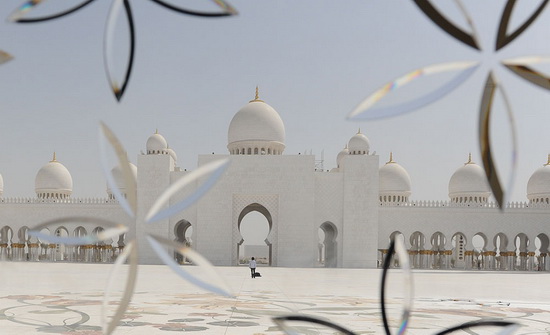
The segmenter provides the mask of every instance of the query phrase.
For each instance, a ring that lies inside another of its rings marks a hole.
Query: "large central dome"
[[[228,134],[228,148],[231,154],[258,154],[281,155],[285,147],[285,131],[284,124],[280,116],[270,105],[259,99],[258,94],[256,90],[256,98],[240,109],[233,118],[230,124]]]

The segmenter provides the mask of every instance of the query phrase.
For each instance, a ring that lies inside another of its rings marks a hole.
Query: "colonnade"
[[[487,251],[479,252],[475,250],[465,250],[463,261],[457,261],[453,256],[453,250],[408,250],[409,262],[413,269],[434,269],[449,270],[453,269],[462,270],[485,270],[508,271],[550,271],[550,258],[547,253],[542,253],[537,255],[534,251],[527,252],[503,251],[498,253],[494,251]],[[387,256],[388,258],[388,249],[379,249],[378,262],[378,267],[382,267]],[[400,267],[400,261],[394,253],[391,267]]]
[[[124,248],[124,235],[120,235],[116,244],[110,239],[92,244],[78,245],[70,245],[50,243],[47,238],[42,239],[34,236],[29,236],[29,227],[22,227],[15,234],[10,226],[5,226],[0,229],[0,260],[7,261],[24,261],[37,262],[41,261],[50,262],[73,262],[96,263],[113,263]],[[62,226],[54,230],[52,235],[58,237],[66,238],[70,237],[84,237],[90,235],[95,236],[105,229],[102,227],[95,227],[90,233],[82,226],[76,227],[69,235],[69,229]],[[43,229],[40,233],[50,235],[49,229]]]
[[[412,233],[408,239],[401,233],[397,231],[391,234],[389,238],[402,238],[408,248],[409,262],[413,269],[439,269],[514,271],[550,271],[550,259],[549,254],[550,238],[544,233],[532,234],[531,240],[526,233],[505,234],[501,232],[489,238],[490,235],[479,232],[467,238],[465,234],[458,232],[453,234],[450,240],[441,232],[432,233],[428,244],[424,234],[418,231]],[[381,267],[388,256],[388,249],[378,249],[378,266]],[[393,255],[392,267],[399,267],[400,262],[397,256]],[[513,236],[510,240],[507,235]]]
[[[0,243],[0,260],[5,261],[23,261],[38,262],[42,261],[49,262],[69,262],[92,263],[110,263],[114,262],[124,249],[124,245],[119,245],[115,246],[107,244],[91,244],[74,246],[70,246],[48,243],[36,243],[27,242],[23,243]]]

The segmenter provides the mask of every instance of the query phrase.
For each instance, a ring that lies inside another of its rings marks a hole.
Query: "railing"
[[[117,199],[101,198],[67,198],[63,199],[47,198],[48,199],[36,198],[13,197],[11,198],[0,198],[0,204],[40,204],[44,203],[67,204],[108,204],[117,205],[118,203]]]
[[[380,207],[408,207],[431,208],[440,208],[444,207],[461,208],[499,208],[496,202],[491,202],[482,203],[470,202],[460,203],[448,201],[428,201],[422,200],[420,201],[398,202],[380,202]],[[516,202],[510,202],[506,204],[505,208],[512,209],[543,208],[550,208],[550,204],[542,203]]]

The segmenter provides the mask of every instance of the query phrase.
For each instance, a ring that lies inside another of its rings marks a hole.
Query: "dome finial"
[[[469,153],[468,160],[465,164],[465,165],[470,164],[474,164],[474,161],[473,163],[471,153]]]
[[[392,163],[396,163],[393,161],[393,152],[390,152],[390,156],[389,160],[386,164]]]
[[[56,157],[56,152],[54,151],[53,153],[53,157],[51,161],[49,162],[57,162]]]
[[[361,134],[361,129],[359,126],[357,134]]]
[[[549,153],[547,163],[543,166],[547,166],[550,165],[550,155]]]
[[[154,134],[158,134],[158,127],[157,129],[156,127],[155,132]]]
[[[258,86],[257,87],[256,85],[255,96],[254,100],[249,101],[251,102],[262,102],[264,101],[259,98],[259,90]]]

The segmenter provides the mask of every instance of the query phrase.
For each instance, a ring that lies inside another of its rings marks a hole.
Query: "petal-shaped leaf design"
[[[536,19],[541,13],[545,7],[548,3],[548,0],[543,0],[539,6],[523,24],[510,34],[508,34],[508,27],[511,16],[517,0],[508,0],[503,12],[501,16],[499,27],[497,34],[495,50],[499,50],[511,42],[515,39],[529,27]]]
[[[494,78],[494,73],[488,73],[480,107],[479,122],[479,141],[483,164],[486,176],[494,197],[501,210],[504,209],[505,194],[497,172],[492,153],[492,146],[490,136],[490,120],[493,101],[497,88],[502,94],[509,121],[511,127],[512,149],[512,154],[511,171],[509,185],[509,190],[511,189],[514,181],[516,168],[517,148],[517,138],[515,129],[516,127],[511,108],[506,94],[502,86],[499,86]]]
[[[125,233],[129,230],[126,226],[108,220],[91,217],[66,217],[49,220],[34,227],[28,232],[29,236],[36,237],[43,241],[47,241],[51,243],[70,245],[80,245],[91,244],[110,239]],[[80,237],[67,237],[51,235],[43,233],[41,229],[52,227],[56,228],[67,224],[91,224],[105,228],[98,233]]]
[[[234,297],[230,289],[216,271],[213,265],[205,258],[194,250],[179,243],[157,236],[148,235],[147,239],[161,260],[173,270],[178,275],[196,286],[217,294],[229,297]],[[201,267],[201,269],[206,273],[205,277],[208,281],[196,277],[182,268],[165,249],[166,247],[179,253],[188,259],[194,264]]]
[[[449,328],[442,330],[434,335],[445,335],[456,331],[468,329],[472,328],[487,327],[503,327],[505,328],[496,335],[508,335],[517,329],[519,325],[516,323],[507,321],[495,320],[483,320],[477,321],[468,322]]]
[[[183,176],[163,192],[152,206],[146,216],[145,221],[149,223],[161,220],[169,217],[187,208],[203,196],[218,180],[222,175],[229,163],[229,159],[221,159],[207,164]],[[198,180],[207,175],[207,179],[192,194],[181,201],[161,211],[162,206],[168,202],[172,196],[189,184]]]
[[[8,53],[4,51],[0,50],[0,64],[2,64],[7,62],[13,59],[13,56]]]
[[[134,180],[131,168],[127,158],[127,154],[122,145],[113,132],[101,121],[100,126],[99,143],[100,159],[102,168],[108,184],[115,197],[126,212],[131,217],[135,217],[135,213],[137,213],[137,188],[136,181]],[[105,138],[108,140],[115,153],[124,178],[123,178],[126,188],[126,198],[122,195],[117,185],[111,172],[111,167],[108,162]]]
[[[96,0],[86,0],[77,5],[59,13],[51,15],[40,17],[28,18],[24,18],[25,15],[38,5],[45,1],[41,0],[29,0],[23,4],[11,14],[8,18],[9,21],[14,21],[20,23],[32,23],[45,21],[59,18],[75,12],[80,9],[91,3]]]
[[[479,62],[452,62],[432,65],[410,72],[386,84],[360,103],[347,117],[352,120],[358,120],[373,119],[389,117],[413,111],[438,100],[447,94],[451,92],[463,82],[468,79],[477,68]],[[415,99],[402,104],[387,106],[388,107],[372,108],[375,104],[389,93],[398,89],[420,78],[440,73],[451,72],[451,71],[460,72],[440,87],[426,94]]]
[[[331,333],[338,334],[355,335],[355,333],[341,326],[326,320],[314,317],[302,315],[291,315],[287,316],[277,317],[273,318],[273,320],[282,331],[289,335],[299,335],[307,333],[303,332],[296,326],[291,325],[290,323],[294,323],[298,321],[313,325],[315,327],[322,326],[327,327],[331,329]],[[309,327],[305,329],[310,330]]]
[[[106,72],[110,84],[117,101],[120,101],[123,95],[129,81],[133,65],[135,46],[135,32],[132,13],[129,1],[127,0],[113,0],[113,2],[106,25],[104,41],[104,55]],[[127,20],[129,28],[129,53],[124,77],[121,83],[120,83],[115,79],[113,74],[115,66],[114,67],[113,50],[114,31],[117,22],[121,14],[122,5],[125,8],[123,12]]]
[[[237,15],[237,12],[231,5],[226,2],[222,0],[213,0],[222,10],[221,12],[210,12],[198,11],[187,9],[173,5],[165,1],[161,0],[151,0],[151,1],[171,10],[181,13],[195,16],[208,17],[221,17],[233,15]]]
[[[550,63],[550,57],[532,56],[505,60],[501,62],[505,67],[521,77],[526,80],[545,89],[550,90],[550,76],[546,75],[534,70],[534,69],[528,66],[541,63]]]
[[[386,279],[394,254],[397,254],[403,273],[405,294],[400,326],[398,331],[398,335],[402,335],[405,331],[408,324],[413,303],[413,282],[409,258],[403,239],[397,234],[391,241],[388,251],[388,253],[384,261],[381,283],[380,296],[381,310],[384,328],[387,335],[390,335],[391,333],[387,316],[385,303]]]
[[[118,325],[128,307],[134,292],[137,277],[138,257],[137,246],[133,240],[125,246],[123,253],[120,254],[114,264],[109,276],[108,282],[105,290],[101,315],[101,320],[103,332],[104,335],[110,335]],[[109,298],[111,293],[112,287],[115,281],[115,275],[119,270],[121,266],[129,257],[129,267],[124,292],[116,310],[110,322],[108,322],[106,314],[109,302]]]
[[[480,50],[480,48],[475,28],[470,17],[460,2],[456,0],[472,31],[472,33],[465,32],[450,21],[444,16],[433,6],[429,0],[414,0],[415,3],[423,13],[429,17],[433,23],[438,26],[448,34],[465,44],[475,49]]]

